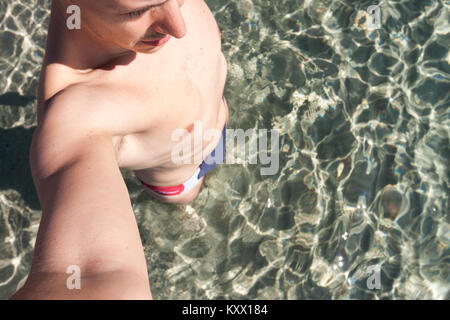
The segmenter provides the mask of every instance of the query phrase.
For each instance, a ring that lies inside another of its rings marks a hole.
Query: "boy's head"
[[[182,38],[186,33],[186,26],[181,11],[184,0],[53,0],[60,15],[67,16],[67,8],[72,5],[76,5],[80,8],[81,18],[81,26],[82,32],[87,32],[93,37],[100,41],[115,45],[135,52],[148,53],[156,50],[158,48],[142,41],[154,41],[169,35],[176,38]]]

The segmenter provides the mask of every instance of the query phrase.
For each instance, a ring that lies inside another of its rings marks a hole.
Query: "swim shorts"
[[[200,181],[203,176],[219,164],[223,163],[224,156],[225,152],[226,140],[226,123],[225,125],[222,134],[221,138],[217,146],[211,153],[201,164],[194,174],[187,181],[182,184],[174,186],[153,186],[146,183],[139,179],[139,180],[145,187],[158,194],[165,196],[170,196],[181,195],[183,194],[192,188]]]

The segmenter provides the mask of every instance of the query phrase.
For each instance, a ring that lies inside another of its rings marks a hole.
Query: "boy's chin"
[[[138,53],[149,54],[154,53],[160,50],[162,48],[160,47],[150,47],[146,48],[140,47],[139,48],[135,48],[135,52]]]

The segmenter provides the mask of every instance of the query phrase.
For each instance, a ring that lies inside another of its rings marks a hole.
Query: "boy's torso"
[[[211,12],[203,0],[186,0],[182,10],[188,33],[181,39],[172,38],[163,48],[153,54],[138,54],[135,60],[128,64],[115,66],[113,70],[97,70],[85,75],[73,77],[64,66],[44,66],[43,70],[45,75],[42,79],[46,89],[41,95],[41,101],[46,101],[57,92],[77,83],[83,86],[87,95],[93,96],[92,103],[88,108],[88,115],[81,115],[99,119],[105,125],[105,129],[112,134],[119,166],[134,171],[139,178],[155,185],[175,185],[183,182],[192,175],[200,163],[194,163],[195,154],[191,154],[191,164],[177,165],[171,160],[172,149],[181,142],[171,138],[176,129],[185,129],[194,134],[194,124],[200,124],[203,132],[209,129],[216,129],[219,134],[228,120],[228,108],[222,98],[227,72],[226,61],[221,51],[221,42],[219,30]],[[203,138],[202,160],[215,148],[220,139],[219,135],[208,141]],[[38,113],[43,114],[45,103],[39,103]],[[194,149],[193,135],[187,139]]]

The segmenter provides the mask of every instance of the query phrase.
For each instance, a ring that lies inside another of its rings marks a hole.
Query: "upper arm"
[[[66,106],[58,104],[56,100],[51,107],[54,108],[35,131],[30,151],[30,166],[42,208],[42,217],[37,236],[32,264],[28,282],[33,288],[33,283],[42,286],[41,278],[45,275],[55,278],[70,277],[66,272],[67,268],[72,265],[80,266],[81,278],[91,282],[95,279],[102,279],[108,282],[126,281],[121,285],[127,288],[127,277],[117,278],[104,276],[118,274],[136,275],[142,281],[136,290],[149,289],[146,263],[138,230],[131,203],[126,186],[115,158],[115,152],[111,135],[107,132],[88,126],[82,119],[82,115],[71,110]],[[61,282],[64,288],[51,289],[65,291],[65,282]]]

